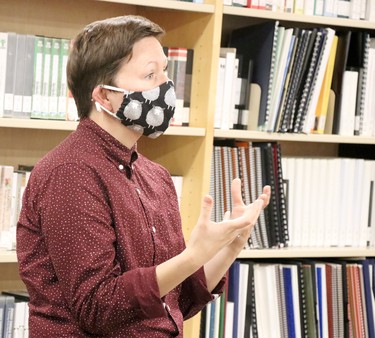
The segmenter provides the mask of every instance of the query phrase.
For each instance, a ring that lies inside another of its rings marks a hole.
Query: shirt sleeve
[[[123,273],[117,260],[115,246],[116,238],[113,226],[110,204],[105,189],[95,171],[87,166],[74,164],[65,164],[53,170],[45,184],[39,205],[39,211],[41,216],[42,234],[45,239],[49,256],[63,295],[74,317],[83,329],[94,334],[104,334],[109,331],[115,330],[130,321],[167,316],[159,292],[156,276],[156,266],[135,269]]]
[[[207,286],[206,279],[203,266],[201,268],[188,278],[182,283],[182,289],[179,301],[181,310],[185,321],[186,320],[192,317],[200,311],[201,311],[206,304],[214,299],[218,295],[222,295],[226,279],[225,275],[211,293],[208,291]]]

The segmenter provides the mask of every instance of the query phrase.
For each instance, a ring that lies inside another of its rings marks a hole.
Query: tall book
[[[7,35],[8,39],[7,40],[7,48],[6,65],[5,80],[4,93],[3,116],[6,117],[12,117],[14,108],[14,90],[16,67],[17,41],[17,34],[12,32],[8,32]]]
[[[346,67],[349,51],[349,47],[352,31],[339,32],[338,30],[337,35],[338,35],[337,54],[335,60],[334,69],[332,79],[332,83],[331,87],[333,91],[335,96],[334,101],[334,110],[332,132],[333,134],[337,134],[339,129],[340,117],[341,105],[342,87],[343,77]]]
[[[280,125],[279,130],[281,132],[288,132],[293,130],[295,115],[298,99],[306,68],[309,61],[316,32],[309,30],[302,30],[297,49],[290,76],[289,84],[286,90],[284,102],[282,108]]]
[[[328,113],[328,106],[332,80],[334,65],[336,54],[338,38],[336,35],[333,40],[328,61],[323,81],[321,87],[316,109],[315,116],[315,123],[313,132],[319,134],[323,134],[325,129],[327,113]]]
[[[0,32],[0,73],[2,74],[6,74],[7,60],[7,55],[8,37],[8,33],[4,32]],[[6,77],[3,75],[4,76],[0,76],[0,118],[3,117],[4,109],[4,105],[5,83]]]
[[[375,306],[374,308],[375,300],[375,290],[374,279],[375,263],[374,259],[366,259],[361,262],[363,269],[362,267],[364,286],[364,295],[366,307],[367,326],[368,338],[375,338]]]
[[[234,97],[235,91],[235,79],[237,78],[238,70],[238,59],[236,59],[236,53],[237,53],[235,48],[220,48],[220,57],[225,58],[224,77],[223,79],[224,83],[223,94],[219,103],[222,106],[221,111],[221,116],[220,120],[221,122],[220,129],[233,129],[233,124],[235,111]]]
[[[13,88],[13,110],[10,116],[18,118],[22,117],[23,96],[25,83],[25,77],[24,79],[26,68],[25,70],[26,48],[26,35],[21,34],[17,34],[17,41],[15,63],[15,68]]]
[[[8,236],[10,229],[12,225],[11,222],[12,192],[13,178],[13,174],[14,168],[11,166],[0,166],[0,246],[8,248]]]
[[[234,305],[233,327],[232,338],[238,338],[238,330],[239,308],[239,296],[240,274],[240,261],[234,261],[229,270],[228,287],[228,302],[232,302]]]
[[[253,68],[252,81],[259,86],[261,91],[258,124],[259,128],[264,129],[269,118],[271,89],[274,78],[274,72],[278,34],[278,30],[279,22],[270,22],[237,29],[232,32],[230,37],[229,46],[236,48],[238,54],[243,55],[243,70],[247,75],[249,61],[253,59]]]
[[[15,302],[15,298],[12,296],[5,296],[5,301],[3,329],[3,337],[10,338],[13,336],[13,332],[12,332],[14,320]]]
[[[49,119],[49,106],[51,91],[51,75],[52,53],[52,37],[44,37],[43,60],[43,72],[42,83],[41,106],[41,119]]]
[[[36,36],[35,39],[34,55],[33,80],[32,108],[31,118],[41,118],[42,106],[42,97],[43,75],[43,64],[44,60],[43,56],[44,46],[45,41],[43,36]]]
[[[185,80],[184,99],[183,118],[182,125],[184,126],[188,126],[190,122],[190,112],[191,100],[191,96],[193,81],[192,82],[193,75],[194,53],[194,49],[187,48],[187,56],[186,69]]]
[[[303,127],[302,128],[302,132],[306,133],[310,133],[314,126],[315,117],[315,113],[320,91],[327,65],[333,41],[335,34],[335,30],[329,28],[325,28],[322,32],[323,37],[319,52],[311,86],[310,91],[308,103],[306,106],[306,109]]]
[[[285,30],[283,36],[282,41],[280,41],[281,48],[280,49],[280,54],[278,55],[277,66],[275,70],[275,80],[273,81],[274,85],[272,91],[270,99],[270,110],[268,122],[267,127],[267,131],[275,131],[277,123],[278,118],[279,108],[282,96],[282,90],[284,86],[285,81],[287,72],[289,68],[289,64],[291,59],[291,55],[294,45],[295,37],[293,34],[293,30],[294,29],[290,28]]]
[[[61,65],[60,61],[61,53],[61,38],[52,38],[51,43],[51,49],[50,72],[50,80],[49,78],[50,93],[48,101],[48,119],[58,119],[58,106],[59,88],[61,84],[61,74],[60,69]]]
[[[186,70],[187,60],[187,49],[180,47],[168,47],[168,77],[174,82],[176,93],[176,111],[174,116],[171,122],[171,125],[178,126],[182,126],[183,120],[183,112],[185,89]]]
[[[60,60],[59,69],[59,75],[58,96],[58,113],[56,118],[60,120],[65,120],[66,116],[67,106],[67,95],[68,91],[67,76],[66,71],[69,52],[69,48],[70,40],[66,39],[61,39],[60,57],[59,62]]]
[[[22,103],[22,118],[31,118],[32,106],[33,85],[34,77],[33,79],[34,72],[33,67],[34,69],[34,58],[35,38],[37,38],[33,35],[26,35],[25,50],[25,61],[24,59],[25,64],[24,69],[25,69],[24,80],[23,94]]]

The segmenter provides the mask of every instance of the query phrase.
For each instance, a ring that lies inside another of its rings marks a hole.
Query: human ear
[[[94,103],[97,110],[100,112],[102,107],[107,110],[112,111],[112,105],[108,97],[107,96],[107,92],[109,92],[100,86],[96,86],[93,91],[92,94],[92,100]]]

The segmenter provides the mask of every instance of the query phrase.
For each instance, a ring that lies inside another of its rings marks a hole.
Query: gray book
[[[3,117],[12,117],[13,113],[14,89],[14,78],[16,63],[17,36],[16,33],[10,32],[8,33],[7,48],[7,53],[6,70],[5,77],[4,100],[4,108]]]
[[[24,64],[25,62],[24,71],[24,81],[22,103],[22,111],[21,118],[30,118],[32,110],[32,97],[33,93],[34,71],[34,57],[35,35],[27,35],[25,43],[25,55]]]
[[[25,64],[26,35],[21,34],[17,34],[16,54],[15,61],[15,67],[13,87],[13,113],[10,115],[15,118],[20,118],[22,114],[23,96],[24,86]]]

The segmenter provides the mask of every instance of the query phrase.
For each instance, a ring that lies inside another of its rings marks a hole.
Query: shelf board
[[[207,13],[214,13],[216,7],[212,4],[199,4],[173,0],[136,0],[138,1],[132,0],[96,0],[98,1],[102,1],[116,3],[133,5],[167,9],[185,11]]]
[[[68,121],[53,121],[49,120],[29,119],[0,118],[0,127],[13,128],[36,129],[58,130],[65,131],[74,131],[78,124],[78,122]],[[179,127],[174,127],[170,126],[164,135],[179,136],[205,136],[205,128]]]
[[[326,17],[322,16],[313,16],[290,13],[279,12],[263,10],[252,9],[233,6],[224,6],[223,13],[229,15],[260,18],[277,20],[282,21],[286,21],[307,23],[330,26],[337,26],[375,30],[375,22],[362,20],[357,20],[341,18]]]
[[[17,262],[17,258],[16,251],[13,250],[11,251],[4,250],[0,249],[0,263],[15,263]]]
[[[337,258],[341,257],[346,258],[371,257],[375,257],[375,248],[364,248],[342,247],[337,248],[317,247],[313,247],[309,248],[292,248],[270,249],[256,249],[242,250],[238,258],[246,258],[250,259],[259,258],[272,258],[276,259],[281,258],[320,258],[324,257]]]
[[[375,137],[355,136],[328,135],[324,134],[303,134],[281,133],[272,133],[256,131],[242,130],[229,130],[215,129],[214,133],[214,137],[219,138],[226,138],[248,140],[256,141],[259,140],[280,141],[303,142],[331,143],[375,144]]]
[[[375,248],[320,248],[317,247],[313,248],[293,248],[271,249],[260,249],[242,250],[238,257],[239,259],[272,258],[276,259],[281,258],[320,258],[324,257],[335,258],[347,258],[370,257],[375,257]],[[0,263],[17,263],[16,251],[10,251],[0,250]]]

